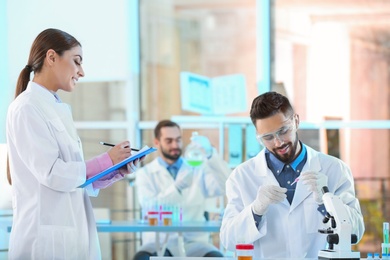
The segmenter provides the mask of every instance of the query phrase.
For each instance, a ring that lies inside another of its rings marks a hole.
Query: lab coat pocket
[[[53,129],[54,129],[59,132],[63,132],[65,131],[65,127],[63,123],[59,118],[55,118],[51,120],[48,122],[52,125]]]
[[[35,259],[83,259],[79,257],[83,255],[84,259],[87,259],[87,257],[78,244],[80,241],[77,240],[78,235],[76,229],[67,227],[55,226],[47,225],[49,226],[44,226],[40,225],[38,229],[38,235],[35,246],[33,247],[32,258]]]
[[[313,200],[307,200],[303,202],[304,210],[304,220],[306,228],[306,233],[318,233],[318,229],[322,229],[322,221],[321,216],[322,216],[318,211],[318,204]]]
[[[70,199],[70,193],[58,192],[53,190],[42,185],[40,187],[41,191],[40,192],[41,199],[40,197],[40,225],[60,226],[67,227],[75,227],[75,221],[73,209]]]

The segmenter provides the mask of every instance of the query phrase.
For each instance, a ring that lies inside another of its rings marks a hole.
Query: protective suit
[[[214,152],[211,158],[200,167],[191,167],[184,162],[179,170],[178,175],[185,174],[192,170],[193,177],[191,185],[187,188],[179,192],[174,185],[174,180],[166,168],[159,163],[158,158],[141,168],[136,173],[136,185],[139,202],[142,208],[148,207],[151,201],[168,201],[173,204],[182,206],[182,221],[205,221],[204,215],[206,198],[224,195],[225,182],[230,171],[226,163]],[[209,233],[188,232],[183,234],[187,256],[191,256],[194,252],[199,255],[203,255],[210,251],[216,249],[209,242]],[[142,233],[142,239],[143,245],[140,250],[152,252],[157,251],[155,245],[155,234],[150,232]],[[177,233],[170,233],[167,247],[174,256],[179,256]],[[160,233],[160,243],[162,244],[166,234]],[[202,245],[193,246],[190,242],[203,242]]]
[[[27,89],[16,98],[9,108],[7,120],[7,140],[9,151],[11,175],[13,182],[13,224],[10,237],[9,254],[9,259],[101,259],[100,251],[95,221],[91,204],[86,189],[76,188],[86,181],[86,165],[83,159],[83,154],[80,140],[76,132],[69,106],[63,103],[58,103],[52,93],[33,82],[29,82]]]
[[[270,205],[257,227],[251,209],[252,204],[256,197],[258,188],[263,185],[279,185],[272,172],[267,166],[264,149],[255,157],[245,162],[233,171],[226,183],[226,191],[228,202],[223,218],[220,235],[222,244],[229,250],[234,251],[236,243],[253,243],[255,247],[254,251],[255,257],[272,259],[281,258],[317,258],[319,250],[326,249],[326,235],[318,233],[318,229],[324,228],[322,221],[323,215],[317,210],[318,206],[314,199],[313,195],[302,182],[298,182],[291,205],[286,199],[281,203]],[[307,161],[302,170],[304,172],[309,170],[323,173],[328,176],[328,183],[329,191],[341,197],[349,213],[354,233],[360,240],[364,232],[364,224],[359,202],[355,196],[353,177],[348,166],[339,159],[318,152],[307,146]]]

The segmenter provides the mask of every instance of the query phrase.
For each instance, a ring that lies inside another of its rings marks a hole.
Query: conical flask
[[[202,163],[206,160],[207,156],[205,149],[202,146],[200,142],[198,142],[200,137],[197,132],[193,132],[192,135],[190,144],[186,147],[184,157],[189,165],[195,167],[202,165]]]

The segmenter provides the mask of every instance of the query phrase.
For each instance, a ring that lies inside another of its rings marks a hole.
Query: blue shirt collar
[[[299,164],[303,161],[306,156],[307,152],[305,145],[304,146],[301,142],[301,145],[302,149],[300,154],[299,155],[290,165],[294,170],[295,171],[296,171]]]
[[[279,173],[282,172],[283,168],[285,167],[285,163],[276,158],[267,148],[265,152],[269,154],[269,162],[275,170],[275,172]],[[295,171],[296,171],[299,164],[305,159],[307,154],[307,150],[305,146],[302,142],[300,142],[301,146],[301,151],[299,155],[290,165],[293,169]]]
[[[157,158],[157,159],[160,165],[161,165],[165,168],[170,167],[168,166],[173,166],[177,168],[177,170],[178,168],[179,170],[182,165],[183,161],[182,157],[178,157],[180,158],[172,164],[170,165],[160,157]]]

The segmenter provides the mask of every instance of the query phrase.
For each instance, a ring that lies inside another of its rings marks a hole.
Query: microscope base
[[[321,260],[359,260],[360,258],[360,252],[339,252],[328,250],[320,250],[318,254],[318,259]]]

